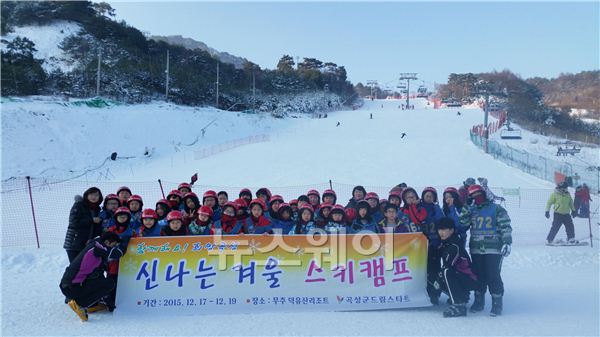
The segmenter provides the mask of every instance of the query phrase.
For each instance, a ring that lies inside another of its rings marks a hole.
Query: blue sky
[[[283,54],[301,57],[311,57],[345,66],[350,80],[355,83],[374,79],[383,84],[395,86],[399,72],[417,72],[420,81],[432,88],[434,82],[445,82],[450,72],[481,72],[508,69],[526,78],[534,76],[555,77],[564,72],[575,72],[599,69],[599,2],[533,2],[528,3],[512,2],[309,2],[285,3],[267,2],[111,2],[118,19],[123,19],[136,28],[154,35],[181,35],[201,41],[216,49],[247,58],[265,68],[273,69]]]

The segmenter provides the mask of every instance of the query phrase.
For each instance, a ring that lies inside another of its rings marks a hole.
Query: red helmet
[[[155,206],[159,206],[157,205],[162,204],[168,207],[166,208],[169,208],[170,207],[168,201],[165,199],[159,199],[161,200],[157,201]]]
[[[108,194],[104,199],[104,205],[106,206],[107,201],[111,200],[115,200],[119,203],[121,202],[116,194]]]
[[[248,188],[244,188],[241,190],[240,191],[238,196],[241,198],[244,195],[250,195],[248,196],[252,197],[252,193]]]
[[[166,218],[167,222],[169,222],[173,220],[178,220],[183,221],[183,215],[180,211],[176,210],[169,212]]]
[[[480,185],[476,184],[475,184],[468,187],[468,195],[471,196],[476,193],[479,192],[481,192],[485,194],[485,190]]]
[[[167,196],[167,200],[168,199],[172,196],[176,196],[180,198],[180,199],[184,197],[183,196],[182,193],[178,190],[171,190]]]
[[[114,214],[115,218],[119,215],[124,214],[131,218],[131,214],[130,210],[126,207],[118,207]]]
[[[373,192],[368,192],[365,196],[364,200],[373,199],[377,199],[377,201],[379,201],[379,197],[377,193]]]
[[[316,195],[319,199],[320,197],[320,195],[318,191],[313,189],[312,189],[308,191],[306,195],[308,196],[312,195]]]
[[[197,200],[198,200],[198,196],[193,192],[190,192],[186,193],[183,197],[183,199],[192,198],[196,199]]]
[[[312,206],[310,204],[306,203],[304,205],[300,207],[298,211],[300,215],[304,210],[308,210],[313,214],[314,214],[314,210]]]
[[[335,212],[342,214],[346,214],[346,212],[343,206],[338,204],[337,204],[332,207],[330,214],[337,213]]]
[[[447,187],[443,192],[443,194],[448,193],[454,193],[458,194],[458,190],[454,187]]]
[[[127,191],[131,194],[132,194],[131,189],[129,187],[125,186],[120,186],[122,187],[119,187],[116,193],[117,195],[122,191]]]
[[[352,222],[355,219],[356,215],[356,210],[352,208],[347,208],[349,209],[345,209],[345,216],[348,222]]]
[[[192,188],[192,185],[188,183],[184,182],[179,184],[177,189],[179,190],[183,188],[186,188],[190,190],[191,192]]]
[[[283,203],[284,201],[282,197],[283,196],[278,195],[274,195],[270,198],[269,202],[272,203],[276,201],[282,202]]]
[[[263,188],[259,188],[256,192],[256,196],[258,197],[258,195],[262,193],[266,195],[268,200],[269,199],[270,199],[272,195],[271,191],[268,188],[264,187]]]
[[[291,213],[290,214],[292,213],[292,209],[290,205],[287,203],[282,203],[279,208],[278,210],[278,214],[282,214],[284,210],[288,209],[287,210]]]
[[[249,207],[245,199],[239,198],[233,201],[238,207],[238,209],[245,208]]]
[[[212,217],[213,215],[213,211],[211,207],[207,206],[202,206],[199,210],[198,214],[202,214],[208,216],[208,217]]]
[[[143,202],[141,196],[137,195],[132,195],[127,201],[127,206],[129,206],[130,202],[133,201],[138,201],[140,204],[140,208],[143,204]]]
[[[292,205],[298,205],[298,201],[297,199],[293,199],[289,201],[289,204]]]
[[[326,189],[323,193],[323,196],[330,195],[331,195],[335,198],[337,197],[336,192],[334,190],[330,189]]]
[[[158,220],[158,216],[155,211],[156,210],[150,209],[145,209],[142,211],[142,215],[141,217],[142,219],[151,218],[157,220]]]
[[[400,199],[402,199],[401,194],[401,189],[395,189],[397,190],[392,189],[389,194],[388,199],[388,200],[392,198],[392,197],[396,197]]]
[[[257,198],[258,199],[253,199],[249,204],[250,209],[254,204],[257,204],[262,208],[263,212],[267,210],[267,207],[263,199]]]
[[[211,197],[217,199],[217,193],[213,190],[207,190],[203,195],[203,204],[205,201],[205,199]]]
[[[327,208],[331,209],[335,206],[334,205],[326,202],[324,203],[322,203],[319,208],[320,209]]]
[[[222,208],[223,210],[227,207],[232,207],[234,209],[234,213],[236,213],[237,215],[238,210],[238,206],[235,202],[231,201],[228,201],[228,202],[224,204]]]
[[[434,197],[434,202],[438,202],[437,191],[434,187],[425,187],[421,194],[421,199],[423,199],[425,194],[425,193],[429,192],[433,193]]]

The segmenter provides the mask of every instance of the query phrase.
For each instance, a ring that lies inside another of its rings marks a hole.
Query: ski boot
[[[574,238],[569,238],[571,239],[568,239],[567,243],[571,245],[575,245],[579,244],[579,241]]]
[[[473,313],[474,313],[482,311],[484,309],[485,301],[484,293],[478,292],[476,290],[475,294],[474,298],[475,298],[473,303],[469,310]]]
[[[503,307],[502,296],[503,295],[492,295],[492,308],[490,312],[490,316],[494,317],[500,315],[501,315]]]
[[[458,304],[453,304],[448,307],[443,313],[443,317],[455,317],[466,316],[467,314],[466,303],[460,303]]]
[[[87,312],[90,313],[98,312],[101,311],[108,310],[108,308],[105,304],[101,303],[98,303],[94,305],[88,308],[87,307]]]
[[[68,303],[69,307],[74,311],[81,320],[82,321],[84,322],[88,320],[88,317],[87,310],[79,306],[75,301],[76,300],[70,300]]]

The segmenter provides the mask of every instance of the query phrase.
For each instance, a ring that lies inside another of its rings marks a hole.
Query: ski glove
[[[577,216],[577,212],[576,211],[572,211],[571,214],[572,218],[575,218]]]
[[[502,248],[501,249],[501,253],[503,256],[504,257],[508,257],[510,255],[511,251],[511,245],[509,244],[503,244]]]
[[[547,211],[545,212],[545,216],[548,220],[550,218],[550,214],[549,211]]]

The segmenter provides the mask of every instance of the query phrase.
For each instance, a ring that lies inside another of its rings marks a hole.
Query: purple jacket
[[[103,277],[103,269],[107,260],[118,259],[124,254],[118,247],[110,248],[104,245],[99,237],[97,237],[89,243],[84,249],[71,263],[66,269],[60,284],[72,285],[71,284],[82,284],[86,279],[91,278]]]

